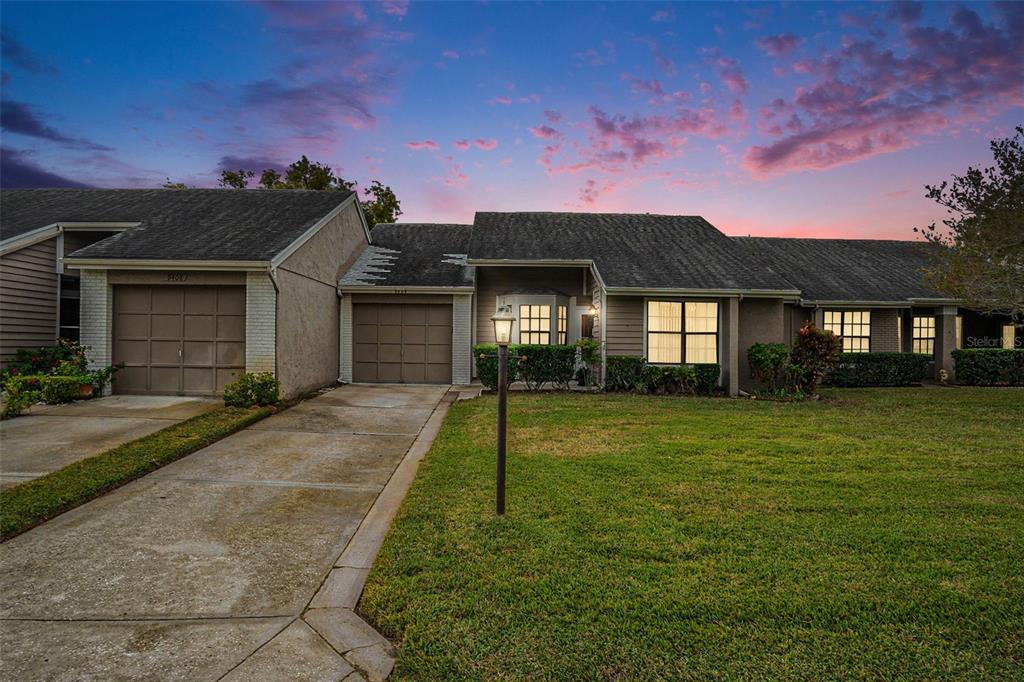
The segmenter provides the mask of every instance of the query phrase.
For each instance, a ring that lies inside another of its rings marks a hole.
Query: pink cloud
[[[667,76],[675,76],[677,72],[677,67],[674,61],[668,56],[664,52],[659,42],[653,38],[649,37],[642,37],[637,39],[648,46],[657,64]]]
[[[722,56],[716,47],[707,51],[711,62],[717,69],[720,77],[723,82],[730,91],[738,95],[746,95],[749,91],[749,84],[745,77],[739,62],[735,59]]]
[[[474,145],[478,148],[482,150],[489,151],[496,149],[498,145],[498,141],[495,139],[483,139],[479,138],[474,141]]]
[[[558,139],[562,136],[557,130],[547,125],[540,125],[540,126],[529,127],[530,132],[537,138],[551,140]]]
[[[765,36],[756,40],[756,46],[769,55],[775,57],[784,56],[796,50],[802,44],[802,39],[794,34],[788,33],[784,34]]]
[[[574,58],[577,66],[600,66],[616,62],[616,45],[609,41],[603,41],[600,48],[589,48],[581,52],[575,53]]]
[[[459,151],[466,151],[470,149],[471,144],[468,140],[462,139],[464,140],[458,140],[453,143],[453,146]]]
[[[389,0],[382,3],[381,6],[383,12],[389,15],[398,17],[400,19],[405,17],[408,11],[409,4],[408,0]]]
[[[437,151],[439,148],[438,142],[428,139],[421,141],[413,141],[407,142],[405,146],[413,150],[424,150]]]
[[[505,96],[501,95],[503,96],[498,96],[488,101],[489,104],[498,104],[506,106],[511,105],[514,101],[509,97]]]
[[[441,54],[444,58],[452,60],[457,60],[460,58],[460,54],[453,50],[444,50]]]
[[[922,137],[939,133],[966,122],[987,120],[1011,108],[1024,105],[1024,5],[999,5],[996,14],[1002,16],[1002,24],[986,24],[970,7],[953,7],[947,28],[916,25],[914,9],[902,10],[901,47],[881,47],[872,40],[852,40],[832,52],[801,62],[799,70],[815,79],[811,84],[797,88],[789,100],[777,100],[759,112],[758,129],[779,138],[773,142],[748,148],[742,165],[757,175],[809,169],[824,169],[915,146]]]
[[[558,123],[562,119],[562,115],[560,112],[552,110],[546,110],[543,112],[545,117],[549,123]]]

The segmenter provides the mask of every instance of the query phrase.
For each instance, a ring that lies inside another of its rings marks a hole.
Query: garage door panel
[[[115,363],[124,363],[128,366],[117,374],[114,385],[117,392],[169,394],[211,394],[218,392],[245,369],[245,288],[239,286],[119,285],[114,288],[114,324],[112,345]]]
[[[377,357],[378,362],[385,363],[400,363],[402,360],[402,354],[403,350],[401,344],[382,344],[378,346]]]
[[[143,314],[120,313],[116,317],[114,323],[115,324],[120,338],[131,338],[144,339],[148,338],[150,334],[149,323],[149,315]]]
[[[151,337],[161,339],[171,339],[178,340],[182,338],[182,317],[178,315],[155,314],[151,316]]]
[[[184,320],[184,339],[211,339],[215,338],[216,317],[212,315],[185,315]]]
[[[183,370],[183,390],[185,393],[200,394],[208,394],[215,392],[215,370],[209,367],[197,368],[185,367]]]
[[[425,383],[451,383],[451,356],[452,310],[451,305],[386,303],[372,304],[358,303],[353,306],[353,361],[353,377],[354,381]]]
[[[213,314],[217,312],[217,292],[216,288],[201,287],[186,287],[184,290],[184,312],[187,314]]]
[[[245,360],[245,350],[244,343],[236,342],[217,341],[216,346],[216,364],[221,367],[226,366],[244,366]]]
[[[122,362],[128,365],[144,365],[149,363],[149,341],[143,340],[122,340],[116,342],[114,349],[114,355],[118,362]]]
[[[245,338],[245,320],[244,316],[239,316],[232,315],[228,316],[220,316],[216,317],[216,337],[220,340],[244,342]]]
[[[212,368],[216,364],[214,343],[209,341],[185,341],[182,345],[182,361],[185,366],[191,366],[200,365]]]
[[[436,344],[427,346],[425,361],[430,363],[437,364],[442,363],[446,364],[450,362],[452,354],[450,345]]]

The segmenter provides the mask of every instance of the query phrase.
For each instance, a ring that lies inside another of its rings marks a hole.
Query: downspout
[[[279,360],[280,355],[279,348],[279,331],[280,327],[279,322],[279,301],[280,289],[277,277],[276,268],[272,265],[268,267],[268,275],[275,290],[275,317],[274,338],[275,342],[274,361],[275,359],[274,376],[280,381]]]
[[[336,291],[338,296],[338,313],[339,317],[338,328],[339,333],[338,338],[338,361],[339,363],[337,384],[344,384],[341,374],[344,360],[343,355],[343,346],[344,348],[343,337],[345,332],[343,311],[344,307],[344,294],[339,287]]]

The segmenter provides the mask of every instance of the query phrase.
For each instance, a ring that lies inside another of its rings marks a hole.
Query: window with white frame
[[[557,308],[557,343],[564,346],[567,342],[567,306],[559,305]]]
[[[647,301],[647,360],[655,364],[681,364],[718,363],[718,302]]]
[[[528,305],[524,304],[519,306],[519,343],[524,344],[538,344],[547,345],[550,341],[551,305]]]
[[[824,311],[824,329],[832,332],[841,338],[843,352],[870,352],[870,311]]]
[[[935,316],[913,316],[912,352],[920,354],[934,355],[935,330]]]

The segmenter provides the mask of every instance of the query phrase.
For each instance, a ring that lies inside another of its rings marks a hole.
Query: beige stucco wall
[[[755,343],[790,343],[791,336],[787,332],[787,320],[782,299],[770,299],[746,298],[739,302],[739,338],[738,349],[739,389],[750,390],[754,383],[751,377],[747,351]]]
[[[338,280],[368,244],[358,211],[359,207],[353,202],[275,269],[278,288],[276,320],[276,347],[277,375],[281,383],[283,396],[290,397],[336,382],[339,376],[339,301],[336,285]]]
[[[57,239],[52,239],[31,245],[0,257],[0,363],[13,359],[18,348],[53,345],[57,336],[58,304],[58,275],[56,269],[56,251]]]

